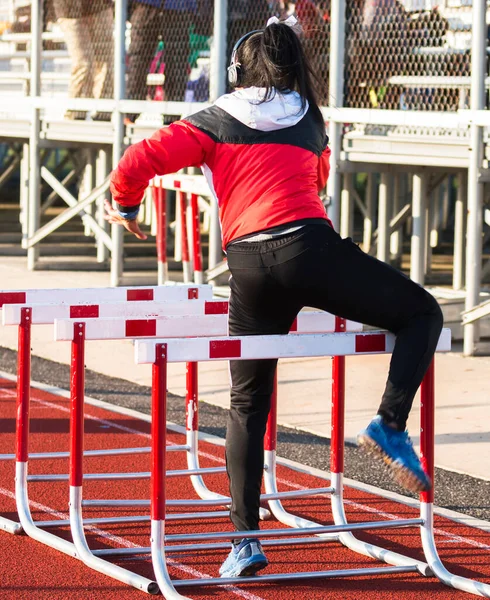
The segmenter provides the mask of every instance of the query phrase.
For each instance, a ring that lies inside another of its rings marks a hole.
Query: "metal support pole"
[[[470,159],[468,173],[468,215],[466,255],[466,294],[465,311],[478,305],[480,298],[482,252],[482,219],[483,185],[479,180],[483,154],[483,129],[477,125],[471,123],[470,130]],[[475,0],[473,4],[471,76],[471,110],[483,110],[485,106],[486,48],[486,0]],[[469,356],[474,354],[475,346],[478,340],[478,323],[471,323],[464,326],[464,355]]]
[[[346,4],[345,0],[332,0],[330,16],[330,60],[329,69],[330,73],[329,86],[329,106],[339,108],[343,106],[343,80],[345,37],[345,22]],[[331,152],[330,165],[330,174],[327,186],[327,193],[330,203],[328,214],[335,228],[338,232],[340,226],[341,182],[339,168],[342,139],[342,123],[329,122],[329,140]]]
[[[20,219],[22,230],[22,237],[23,241],[27,239],[28,233],[28,221],[29,199],[29,179],[30,175],[29,168],[29,143],[23,144],[22,157],[20,171]]]
[[[410,275],[413,281],[422,285],[424,284],[425,258],[425,253],[424,248],[426,236],[427,204],[427,177],[425,173],[420,173],[413,176],[412,224],[411,251],[411,264]]]
[[[85,153],[85,157],[86,162],[83,174],[83,185],[80,186],[79,194],[79,198],[82,198],[89,194],[96,185],[95,181],[96,173],[96,168],[95,161],[96,163],[95,151],[92,149],[87,149]],[[91,236],[92,232],[87,224],[85,224],[84,231],[84,236]],[[86,208],[86,213],[92,216],[94,212],[93,205]]]
[[[375,216],[375,209],[377,193],[377,185],[376,176],[373,172],[367,175],[366,198],[366,215],[364,219],[363,238],[363,248],[364,252],[369,253],[372,244],[374,220]]]
[[[403,206],[401,195],[402,189],[402,175],[398,173],[394,175],[393,185],[392,202],[393,207],[392,214],[392,218],[396,217]],[[390,235],[390,252],[391,258],[395,260],[398,264],[402,254],[402,246],[403,240],[402,233],[402,228],[399,228]]]
[[[107,150],[100,149],[96,161],[96,171],[95,175],[97,187],[101,185],[107,177],[109,173],[109,158]],[[108,232],[110,227],[108,223],[104,218],[105,211],[104,208],[104,200],[109,197],[107,192],[101,195],[97,202],[97,210],[98,224],[104,231]],[[103,263],[107,261],[109,257],[109,253],[107,248],[100,237],[97,242],[97,263]]]
[[[210,101],[214,101],[226,92],[226,66],[229,59],[226,55],[227,49],[228,0],[214,0],[214,20],[213,43],[210,78]],[[222,259],[221,236],[221,230],[219,220],[219,214],[217,202],[211,202],[210,216],[208,268],[213,268],[220,263]]]
[[[454,233],[454,254],[453,277],[453,289],[460,290],[464,287],[464,271],[465,253],[466,231],[467,195],[468,190],[467,172],[463,171],[458,174],[458,185],[457,196],[455,206]]]
[[[123,115],[120,109],[119,102],[125,98],[125,44],[127,9],[127,0],[115,0],[115,20],[114,75],[114,98],[116,102],[116,106],[112,116],[114,132],[112,164],[115,169],[123,153],[124,131]],[[113,244],[111,258],[111,286],[118,286],[120,282],[123,272],[123,249],[124,231],[123,227],[116,225],[112,225],[112,236]]]
[[[427,194],[426,225],[426,231],[424,249],[424,254],[425,258],[424,262],[425,268],[425,275],[431,274],[432,268],[432,247],[431,243],[432,237],[432,233],[435,227],[434,223],[435,223],[437,219],[438,202],[437,189]]]
[[[378,228],[377,251],[377,257],[380,261],[389,263],[389,248],[390,238],[389,233],[390,221],[388,209],[388,203],[391,195],[392,183],[390,174],[382,172],[381,177],[379,190],[378,209]]]
[[[353,173],[345,173],[343,177],[343,186],[341,194],[340,234],[342,238],[352,237],[353,231],[353,211],[354,207],[353,186]]]
[[[31,124],[29,142],[29,198],[28,221],[28,237],[32,238],[40,226],[40,157],[39,152],[40,130],[40,109],[31,107]],[[31,64],[30,95],[33,99],[41,95],[41,64],[43,17],[43,3],[35,0],[31,5]],[[39,246],[33,246],[27,250],[27,264],[29,270],[34,270],[39,256]]]
[[[228,9],[228,0],[214,0],[214,18],[213,45],[211,58],[210,81],[210,101],[214,102],[217,98],[226,93],[226,77],[227,73],[226,69],[227,63],[230,57],[226,57],[227,47],[227,31]]]

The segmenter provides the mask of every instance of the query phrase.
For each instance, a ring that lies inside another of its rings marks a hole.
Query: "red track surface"
[[[15,536],[0,531],[0,598],[50,600],[70,598],[125,599],[145,598],[143,593],[90,570],[75,559],[63,555],[23,535]],[[333,579],[283,585],[258,583],[244,587],[183,589],[183,593],[192,598],[245,598],[249,600],[285,600],[299,597],[311,600],[335,598],[358,599],[360,594],[375,599],[450,599],[471,598],[468,594],[445,587],[435,579],[412,574],[371,578]],[[490,582],[490,534],[436,517],[436,539],[440,554],[447,567],[454,573]],[[271,564],[267,572],[286,572],[380,566],[376,561],[357,555],[336,543],[266,550]],[[69,400],[33,388],[32,393],[30,452],[68,450],[69,430]],[[86,405],[85,449],[149,446],[149,423]],[[346,488],[346,512],[350,521],[384,520],[395,517],[408,518],[419,516],[411,508],[370,494]],[[30,483],[31,508],[34,519],[51,519],[53,515],[68,517],[68,482]],[[172,555],[168,550],[171,577],[178,578],[215,576],[226,552],[204,552]],[[92,547],[149,545],[149,523],[130,525],[105,526],[103,538],[94,529],[87,537]],[[84,485],[84,498],[149,498],[149,480],[89,482]],[[13,382],[0,380],[0,453],[14,453],[15,411],[15,391]],[[417,528],[360,534],[368,541],[423,559]],[[130,457],[85,458],[85,472],[149,471],[149,454]],[[325,524],[331,523],[329,501],[322,496],[304,500],[292,500],[284,504],[289,510]],[[0,462],[0,513],[17,521],[13,497],[14,463]],[[282,490],[325,486],[325,481],[278,466],[278,479]],[[227,519],[167,524],[167,533],[193,533],[230,528]],[[223,447],[201,442],[201,466],[208,467],[224,464]],[[67,459],[30,462],[30,473],[67,473]],[[172,478],[168,485],[168,498],[195,498],[189,480]],[[146,558],[120,560],[117,564],[153,578],[151,564]],[[227,493],[225,475],[213,475],[205,479],[211,489]],[[183,453],[168,453],[169,468],[186,468]],[[114,512],[101,513],[92,508],[85,510],[84,516],[114,516]],[[183,444],[183,436],[171,433],[170,442]],[[68,529],[51,530],[69,539]],[[149,514],[149,509],[142,508],[132,514]],[[268,521],[267,528],[280,527],[275,521]]]

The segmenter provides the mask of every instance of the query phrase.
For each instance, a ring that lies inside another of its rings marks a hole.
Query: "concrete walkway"
[[[490,357],[464,358],[457,352],[438,356],[436,364],[437,390],[436,407],[436,464],[441,467],[490,480]],[[331,364],[329,359],[296,359],[282,361],[279,366],[279,423],[329,437],[331,427],[330,414]],[[383,390],[389,363],[389,356],[365,356],[347,358],[347,387],[346,438],[352,440],[375,412]],[[109,286],[109,274],[100,272],[68,272],[48,271],[28,272],[25,267],[25,258],[2,258],[0,265],[0,290],[18,289]],[[90,342],[87,347],[86,364],[88,368],[111,376],[127,379],[146,385],[150,384],[150,369],[148,365],[136,366],[133,361],[132,342]],[[228,372],[226,363],[206,363],[200,365],[200,400],[226,407],[229,401]],[[34,355],[64,363],[69,363],[69,342],[53,342],[52,326],[37,326],[34,332],[32,346]],[[169,390],[177,394],[184,394],[185,388],[184,365],[171,364],[169,375]],[[16,328],[0,327],[0,346],[16,349]],[[419,403],[417,398],[409,423],[414,441],[418,441],[418,413]]]

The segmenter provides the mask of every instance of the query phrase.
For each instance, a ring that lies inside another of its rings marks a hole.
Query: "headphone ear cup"
[[[235,87],[238,85],[239,79],[239,66],[234,63],[232,63],[228,68],[228,81],[230,85],[230,86]]]

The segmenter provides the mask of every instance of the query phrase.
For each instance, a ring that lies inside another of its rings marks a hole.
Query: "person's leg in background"
[[[134,2],[130,11],[129,18],[131,25],[131,41],[128,54],[127,81],[126,95],[128,99],[137,100],[147,100],[147,78],[151,62],[155,54],[162,31],[162,10],[144,3]],[[130,113],[127,117],[133,123],[139,115]]]
[[[226,459],[232,502],[230,516],[236,531],[257,530],[259,526],[260,493],[263,473],[264,453],[264,439],[277,364],[275,360],[230,361],[230,373],[232,382],[230,411],[228,415],[226,439]],[[258,244],[246,243],[228,247],[228,262],[232,276],[230,283],[231,289],[229,312],[229,335],[287,334],[300,308],[294,297],[286,298],[270,276],[269,269],[263,266],[259,249],[278,242],[262,242]],[[268,564],[260,549],[255,554],[250,551],[251,540],[244,539],[245,547],[236,546],[220,571],[222,576],[235,576],[254,573]]]
[[[178,102],[183,102],[189,74],[190,38],[190,28],[192,21],[191,15],[188,11],[169,10],[165,10],[163,15],[162,28],[164,47],[165,75],[164,92],[165,101]]]
[[[114,26],[114,11],[112,7],[93,14],[90,18],[91,22],[90,25],[94,57],[93,93],[93,98],[113,98],[114,86],[114,38],[113,34]],[[98,112],[94,117],[97,120],[110,120],[111,113]]]
[[[58,22],[63,32],[66,45],[72,62],[71,75],[69,89],[69,96],[72,98],[90,98],[92,94],[93,84],[93,71],[94,53],[89,24],[92,17],[80,17],[78,18],[59,18]],[[71,119],[79,119],[84,120],[86,117],[86,111],[67,111],[65,117]]]

